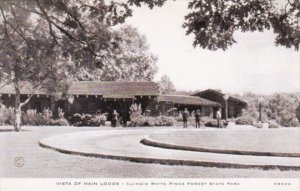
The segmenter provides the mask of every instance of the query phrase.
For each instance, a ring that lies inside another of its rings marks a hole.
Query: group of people
[[[188,124],[189,112],[187,108],[186,107],[182,113],[183,121],[183,128],[187,128]],[[200,128],[200,123],[201,113],[199,109],[197,109],[194,116],[195,116],[195,123],[196,128]],[[218,127],[220,127],[221,119],[221,108],[219,108],[216,113],[217,123]]]
[[[183,120],[183,128],[187,128],[188,125],[187,124],[189,116],[189,110],[188,112],[187,108],[185,108],[182,114]],[[199,109],[197,109],[194,116],[195,116],[196,128],[200,128],[200,121],[201,113]]]
[[[183,128],[187,128],[188,126],[188,119],[190,115],[188,110],[186,107],[182,113],[183,123]],[[111,121],[111,126],[116,128],[117,124],[119,118],[119,115],[116,110],[113,110]],[[196,128],[200,128],[200,124],[201,112],[199,109],[197,109],[194,115],[195,117],[195,126]],[[221,109],[219,108],[216,113],[217,123],[218,123],[218,127],[220,127],[221,117]],[[126,126],[127,119],[126,121],[126,116],[124,116],[123,122]]]

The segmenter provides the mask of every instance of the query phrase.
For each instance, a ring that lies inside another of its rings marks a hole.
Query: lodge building
[[[36,91],[27,105],[22,109],[36,109],[38,112],[42,112],[45,108],[51,109],[53,114],[56,115],[58,111],[58,108],[62,109],[66,116],[66,117],[74,115],[76,113],[94,113],[98,112],[111,114],[115,109],[123,117],[129,118],[129,108],[133,103],[140,104],[143,113],[148,112],[151,116],[164,115],[174,115],[174,111],[182,111],[185,107],[191,112],[200,109],[202,116],[213,118],[218,107],[222,107],[224,110],[222,100],[216,99],[217,95],[205,91],[191,96],[183,95],[159,95],[157,83],[151,82],[112,82],[90,81],[75,81],[70,87],[66,93],[61,99],[57,99],[53,96],[42,89]],[[14,97],[15,91],[12,85],[6,85],[0,89],[0,99],[1,103],[8,107],[14,107]],[[229,106],[230,116],[235,117],[240,113],[242,108],[246,106],[244,101],[234,98],[230,98]],[[24,101],[33,92],[30,84],[23,83],[21,91],[21,101]],[[109,114],[108,120],[110,120],[110,116]]]
[[[225,94],[218,91],[212,89],[208,89],[208,90],[203,91],[193,94],[193,96],[196,96],[216,102],[220,104],[223,118],[225,118],[226,114],[226,109],[227,111],[227,117],[230,118],[235,118],[241,115],[242,114],[242,110],[247,107],[247,102],[244,101],[240,99],[236,98],[232,96],[228,96]],[[227,110],[226,108],[227,106]]]

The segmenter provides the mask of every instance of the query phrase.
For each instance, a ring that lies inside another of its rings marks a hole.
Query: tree
[[[234,38],[234,32],[239,31],[245,32],[262,31],[272,29],[276,35],[275,44],[276,46],[280,45],[289,48],[294,47],[298,52],[300,41],[300,0],[286,0],[285,5],[281,8],[277,4],[283,1],[269,0],[194,0],[189,3],[188,7],[191,11],[185,17],[185,21],[183,26],[186,30],[187,35],[193,34],[194,36],[193,46],[199,46],[205,49],[214,50],[221,49],[225,50],[236,42]],[[132,5],[140,6],[145,3],[151,9],[156,6],[162,6],[168,0],[127,0]]]
[[[296,115],[297,115],[297,108],[296,108],[299,103],[299,99],[296,95],[290,94],[275,94],[270,97],[266,106],[266,113],[267,111],[268,118],[275,119],[280,125],[289,127],[290,126],[299,126],[299,122]]]
[[[247,93],[240,97],[248,102],[248,108],[244,111],[243,115],[247,115],[253,119],[258,119],[259,103],[260,101],[262,105],[262,113],[263,121],[270,121],[274,120],[282,126],[299,126],[300,122],[297,116],[297,106],[299,105],[300,97],[297,93],[287,94],[282,93],[280,94],[276,93],[272,95],[268,96],[264,96],[258,95],[251,93]],[[263,100],[259,101],[260,97]]]
[[[113,36],[114,42],[119,45],[112,51],[110,57],[109,55],[110,62],[101,68],[94,69],[86,68],[81,68],[81,72],[79,72],[78,80],[92,80],[113,81],[117,80],[136,81],[152,81],[157,71],[157,65],[156,67],[157,57],[149,52],[149,46],[147,43],[146,37],[138,33],[137,29],[127,25],[126,25],[113,32]]]
[[[76,67],[81,67],[100,68],[109,62],[108,53],[113,51],[116,45],[113,41],[113,33],[109,27],[124,22],[125,18],[131,15],[131,12],[126,4],[113,3],[106,5],[103,0],[95,1],[75,0],[77,1],[59,0],[26,0],[20,1],[2,0],[0,6],[0,39],[1,43],[0,54],[0,75],[1,85],[13,84],[15,91],[15,114],[16,118],[14,127],[16,131],[20,131],[21,117],[21,108],[28,103],[35,91],[41,88],[47,88],[48,92],[54,92],[59,89],[68,85],[68,76],[73,76],[76,71]],[[21,104],[20,93],[24,83],[22,82],[28,82],[32,84],[31,91],[32,94]]]
[[[300,124],[300,103],[299,103],[297,108],[296,109],[296,115],[299,122]]]
[[[174,93],[176,91],[174,86],[171,80],[167,75],[163,75],[158,83],[159,85],[159,90],[160,94],[167,94]]]

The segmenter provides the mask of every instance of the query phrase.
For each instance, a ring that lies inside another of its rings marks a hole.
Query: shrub
[[[153,117],[143,116],[143,120],[142,118],[143,123],[142,126],[151,126],[151,127],[156,125],[156,119]]]
[[[50,123],[47,125],[60,126],[69,126],[69,123],[67,119],[63,118],[58,118],[60,119],[51,119]]]
[[[216,119],[211,119],[211,120],[204,123],[205,126],[208,127],[217,127],[218,129],[218,123]],[[221,120],[220,123],[220,128],[224,128],[228,125],[227,124],[225,121]]]
[[[257,128],[263,128],[263,123],[253,123],[252,125]]]
[[[0,109],[0,125],[13,125],[15,120],[15,118],[14,109],[12,108],[8,108],[1,104]]]
[[[131,126],[172,126],[174,125],[176,121],[174,117],[165,116],[151,117],[141,115],[136,117],[131,120]]]
[[[98,126],[105,125],[105,123],[107,120],[107,114],[101,114],[103,115],[99,114],[92,115],[92,118],[90,120],[90,125],[94,126]]]
[[[25,125],[35,125],[33,126],[40,125],[48,125],[50,122],[51,118],[49,118],[49,122],[47,118],[45,122],[43,119],[43,115],[39,113],[35,110],[30,109],[25,112],[22,112],[22,124]]]
[[[244,115],[240,117],[238,117],[235,121],[235,123],[239,125],[252,125],[253,123],[253,118],[248,115]]]
[[[298,120],[299,123],[300,121],[300,103],[299,103],[296,109],[296,116]]]
[[[47,109],[43,109],[45,110],[41,113],[39,113],[35,110],[30,109],[22,113],[22,123],[25,125],[36,125],[36,126],[41,125],[45,125],[64,126],[69,126],[69,122],[64,117],[62,110],[59,110],[59,118],[57,119],[53,119],[53,116],[51,110]]]
[[[52,125],[67,126],[69,125],[68,121],[64,118],[62,110],[59,112],[60,114],[58,119],[53,119],[52,111],[48,109],[44,109],[42,113],[37,112],[37,110],[29,109],[30,110],[23,111],[21,116],[22,124],[23,125],[31,125],[35,126],[44,125]],[[0,108],[0,125],[13,125],[15,120],[14,108],[7,108],[3,105],[1,105]]]
[[[74,126],[98,126],[105,125],[105,123],[107,119],[107,114],[81,114],[75,113],[71,120],[71,121]]]
[[[155,121],[155,125],[158,126],[171,126],[175,125],[176,121],[174,117],[164,116],[160,116],[156,117]]]
[[[130,120],[133,121],[139,120],[139,119],[142,115],[141,105],[133,104],[130,106]]]
[[[275,118],[276,122],[282,126],[287,127],[295,127],[299,126],[299,122],[298,120],[295,116],[295,114],[286,112],[287,111],[282,111],[281,113],[280,111],[280,116],[278,116]]]
[[[269,122],[268,120],[269,126],[269,128],[277,128],[281,127],[276,121],[270,120]]]

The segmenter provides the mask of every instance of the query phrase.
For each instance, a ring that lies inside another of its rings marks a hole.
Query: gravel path
[[[41,148],[38,144],[39,140],[54,135],[73,132],[84,131],[107,130],[111,128],[94,128],[54,127],[24,127],[24,131],[19,133],[8,131],[4,131],[8,127],[0,127],[0,177],[8,177],[23,178],[27,177],[38,178],[69,178],[73,177],[84,178],[107,178],[111,177],[116,178],[227,178],[258,177],[283,178],[300,177],[300,171],[290,171],[270,170],[266,171],[257,169],[233,169],[213,168],[199,167],[177,166],[171,166],[155,164],[145,164],[130,162],[96,158],[70,155],[60,153],[49,149]],[[15,157],[23,157],[25,161],[24,166],[18,168],[14,164]]]

